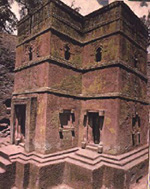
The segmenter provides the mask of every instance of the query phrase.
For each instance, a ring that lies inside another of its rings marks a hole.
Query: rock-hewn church
[[[0,173],[0,178],[10,177],[10,187],[35,189],[60,188],[64,183],[67,188],[93,189],[104,188],[121,189],[128,188],[134,183],[139,181],[148,171],[148,146],[147,142],[148,132],[148,104],[146,98],[146,88],[147,79],[146,75],[147,61],[147,31],[141,21],[130,9],[127,5],[122,2],[115,2],[100,9],[84,17],[67,6],[58,0],[49,0],[48,2],[25,17],[18,23],[18,42],[16,50],[17,54],[15,68],[15,81],[11,107],[12,111],[11,130],[11,145],[4,149],[0,150],[0,154],[3,158],[2,167],[3,174]],[[5,183],[5,178],[1,182],[2,187]],[[6,160],[8,165],[5,164]]]

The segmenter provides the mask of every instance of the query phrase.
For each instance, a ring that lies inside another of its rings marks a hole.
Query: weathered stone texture
[[[115,92],[119,92],[119,69],[117,67],[113,67],[115,68],[102,69],[89,72],[83,74],[82,85],[82,93],[88,95],[98,95],[102,94]]]
[[[25,97],[31,98],[32,96],[37,97],[37,116],[35,138],[35,150],[47,153],[51,151],[56,151],[61,149],[66,149],[81,144],[82,139],[85,128],[83,128],[84,112],[91,110],[96,112],[105,111],[104,122],[104,127],[101,134],[105,153],[116,154],[122,153],[132,149],[132,118],[135,111],[140,117],[141,121],[146,120],[141,131],[141,138],[146,132],[147,114],[145,106],[146,102],[146,40],[147,32],[143,25],[133,13],[129,9],[126,5],[120,2],[111,4],[84,17],[73,11],[69,8],[60,2],[53,0],[43,6],[38,13],[36,12],[20,21],[18,25],[19,33],[19,39],[17,49],[17,58],[15,70],[15,83],[14,98],[18,100],[21,94]],[[60,139],[59,124],[59,116],[62,110],[73,110],[76,118],[74,125],[75,133],[75,138],[73,139],[70,132],[65,131],[64,139]],[[120,137],[119,133],[125,133],[121,123],[126,123],[126,118],[130,118],[129,125],[129,129],[124,136]],[[100,48],[101,54],[100,60],[97,60],[97,50]],[[125,147],[126,140],[130,140],[129,147]],[[134,108],[136,103],[141,103],[140,108]],[[141,106],[143,110],[145,110],[144,114],[139,115]],[[27,24],[26,31],[22,31],[22,26]],[[125,107],[129,100],[132,108]],[[145,144],[147,140],[141,139],[141,144]],[[43,13],[48,15],[47,21],[44,21],[45,18]],[[105,136],[111,139],[111,145],[109,140],[105,140]],[[135,26],[137,31],[132,34]],[[131,19],[126,15],[127,13],[133,18]],[[37,15],[40,20],[36,20]],[[126,112],[122,116],[122,111]],[[22,40],[22,36],[26,37]]]
[[[16,36],[11,35],[4,33],[0,33],[0,122],[6,121],[2,119],[9,119],[10,117],[10,111],[7,111],[7,106],[10,107],[10,101],[13,89],[14,75],[13,71],[15,64],[15,56],[16,40]],[[9,99],[7,105],[7,99]]]
[[[18,28],[19,32],[17,50],[17,57],[15,69],[15,83],[12,104],[11,143],[23,142],[25,146],[24,158],[29,162],[31,160],[28,151],[33,158],[28,168],[28,164],[22,166],[18,163],[16,169],[18,175],[22,170],[25,174],[20,174],[22,178],[20,182],[16,175],[16,182],[18,181],[18,187],[23,187],[23,181],[27,178],[29,188],[51,188],[55,185],[64,183],[74,188],[85,188],[89,189],[104,188],[120,189],[129,188],[130,183],[134,182],[138,182],[141,176],[146,174],[148,156],[147,142],[148,120],[148,103],[146,97],[146,85],[147,81],[146,72],[146,65],[147,31],[141,22],[123,2],[115,2],[84,17],[57,0],[49,0],[44,6],[26,17],[18,23]],[[21,115],[19,115],[18,110],[22,111],[26,115],[26,119]],[[81,147],[87,149],[81,149],[74,153],[69,152]],[[29,170],[30,176],[26,177]],[[135,172],[138,166],[137,175]],[[24,128],[25,133],[21,132]]]
[[[24,92],[26,89],[26,91],[31,90],[38,89],[36,88],[44,87],[48,86],[48,69],[49,65],[47,64],[40,64],[35,67],[31,67],[28,69],[21,70],[21,71],[16,73],[15,80],[16,85],[14,87],[15,92]],[[41,71],[42,69],[42,73]]]
[[[148,61],[147,66],[147,75],[148,79],[147,88],[147,97],[150,103],[150,54],[148,54],[147,59],[147,63]]]

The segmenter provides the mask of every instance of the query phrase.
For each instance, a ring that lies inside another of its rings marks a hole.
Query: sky
[[[89,13],[102,7],[102,6],[99,5],[98,0],[75,0],[74,3],[76,7],[81,7],[81,9],[80,13],[83,15],[85,15]],[[134,12],[136,14],[141,17],[143,15],[148,13],[148,9],[150,12],[150,2],[146,3],[148,4],[148,7],[145,6],[143,7],[140,6],[140,2],[138,2],[132,1],[132,2],[128,0],[124,0],[124,1]],[[70,6],[72,1],[73,0],[61,0],[65,3]],[[113,2],[115,0],[109,0],[109,3]]]
[[[86,15],[102,7],[98,2],[103,1],[101,0],[74,0],[74,6],[77,7],[81,7],[80,12],[82,15]],[[140,2],[134,1],[124,0],[124,1],[133,11],[138,17],[142,17],[145,13],[146,16],[150,10],[150,2],[147,2],[147,7],[145,6],[141,7],[140,4]],[[18,19],[19,19],[19,8],[16,2],[15,2],[12,7],[13,12],[15,13]],[[62,1],[69,6],[70,6],[73,0],[60,0]],[[109,4],[110,3],[114,1],[116,0],[109,0]]]

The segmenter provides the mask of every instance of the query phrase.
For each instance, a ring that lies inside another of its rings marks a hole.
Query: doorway
[[[98,112],[88,112],[88,124],[90,128],[91,126],[92,130],[92,135],[93,141],[95,144],[99,144],[100,142],[100,127],[99,120],[99,116]]]
[[[87,143],[91,143],[98,144],[100,143],[100,133],[103,127],[104,117],[104,115],[101,115],[99,111],[87,111],[85,115],[84,114],[84,119],[83,124],[85,129],[84,130],[84,141],[87,141]]]
[[[25,141],[25,128],[26,112],[26,105],[15,105],[15,143],[24,143]]]

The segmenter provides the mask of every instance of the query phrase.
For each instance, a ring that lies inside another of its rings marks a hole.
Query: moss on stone
[[[56,88],[60,90],[64,90],[78,94],[79,93],[81,93],[81,82],[82,76],[80,75],[76,76],[72,75],[69,75],[65,77],[64,78],[59,84],[52,85],[53,88]]]
[[[104,88],[105,84],[106,81],[102,80],[103,79],[99,76],[95,77],[94,81],[90,83],[90,85],[88,87],[84,85],[83,86],[83,93],[94,94],[98,94],[102,93]]]
[[[51,111],[50,117],[51,115],[51,127],[54,128],[58,128],[60,123],[59,118],[59,111],[57,110],[52,112]]]
[[[51,49],[51,55],[55,57],[61,57],[60,52],[52,46]]]
[[[79,55],[75,55],[72,60],[73,65],[77,66],[81,66],[82,64],[82,59],[81,54],[77,54]]]

